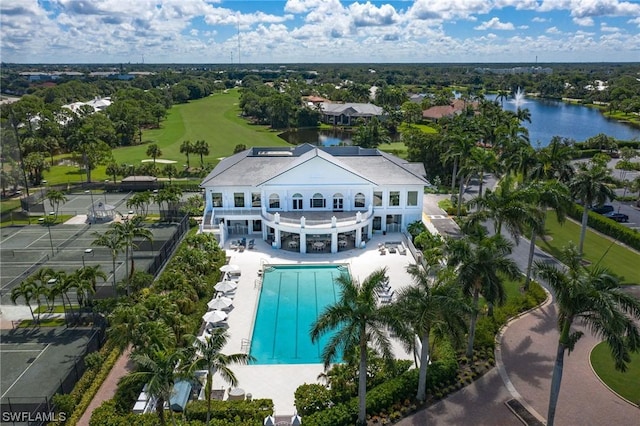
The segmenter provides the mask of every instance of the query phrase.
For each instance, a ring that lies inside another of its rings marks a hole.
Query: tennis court
[[[2,361],[0,367],[1,379],[0,383],[2,391],[0,398],[3,412],[24,410],[31,411],[45,403],[57,392],[62,390],[68,393],[84,371],[83,357],[86,353],[97,349],[103,332],[98,329],[78,328],[70,329],[58,328],[1,330],[0,357]]]
[[[112,288],[113,275],[115,272],[117,281],[123,280],[126,273],[125,257],[122,253],[118,255],[114,272],[112,255],[109,249],[91,244],[96,238],[95,233],[102,233],[109,229],[109,223],[69,225],[59,224],[49,227],[41,224],[21,227],[7,227],[1,229],[2,241],[0,255],[2,266],[0,273],[0,291],[2,304],[11,304],[9,295],[11,290],[31,274],[43,267],[49,267],[55,270],[70,273],[83,266],[101,265],[101,270],[107,275],[107,281],[98,280],[97,297],[105,291],[110,292]],[[145,270],[152,261],[154,254],[166,240],[170,239],[176,229],[175,225],[161,224],[148,227],[154,235],[154,243],[140,242],[134,252],[136,270]]]

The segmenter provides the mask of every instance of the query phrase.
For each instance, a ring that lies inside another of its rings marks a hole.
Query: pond
[[[520,108],[527,108],[531,115],[531,123],[524,122],[524,126],[529,130],[529,137],[531,144],[535,147],[542,147],[547,146],[553,136],[568,137],[581,142],[600,133],[606,134],[620,140],[640,140],[640,129],[627,124],[606,118],[598,109],[546,99],[534,99],[524,97],[520,104]],[[312,129],[302,129],[284,132],[278,136],[292,144],[308,143],[319,146],[352,145],[352,132],[336,129],[324,130]],[[518,106],[514,100],[510,99],[503,102],[503,109],[516,112]],[[486,99],[495,100],[496,95],[487,95]]]
[[[529,129],[529,140],[534,147],[547,146],[553,136],[568,137],[581,142],[602,132],[619,140],[640,140],[640,129],[624,123],[606,118],[598,109],[580,105],[570,104],[564,102],[544,99],[534,99],[525,97],[519,107],[529,109],[531,116],[531,123],[524,122],[524,126]],[[503,109],[516,112],[518,106],[514,99],[503,101]],[[496,95],[487,95],[487,99],[495,100]]]
[[[324,130],[314,129],[300,129],[287,131],[277,136],[294,145],[306,143],[318,146],[325,146],[348,145],[352,144],[351,135],[352,137],[352,132],[346,131],[339,129]]]

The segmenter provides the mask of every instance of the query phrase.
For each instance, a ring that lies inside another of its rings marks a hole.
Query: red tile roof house
[[[478,107],[476,102],[470,103],[464,100],[460,99],[455,99],[448,105],[434,106],[423,111],[422,116],[425,119],[435,121],[437,122],[440,119],[444,117],[449,117],[460,114],[467,106],[471,105],[474,109]]]

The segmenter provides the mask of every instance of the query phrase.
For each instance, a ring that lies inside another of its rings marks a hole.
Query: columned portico
[[[373,237],[373,233],[405,231],[407,224],[422,218],[421,195],[427,183],[422,164],[414,164],[377,150],[357,147],[317,147],[304,144],[289,148],[274,148],[256,147],[223,159],[201,184],[205,191],[205,209],[202,230],[217,233],[221,245],[237,236],[260,235],[275,248],[306,253],[337,253],[344,250],[361,247],[362,243]]]

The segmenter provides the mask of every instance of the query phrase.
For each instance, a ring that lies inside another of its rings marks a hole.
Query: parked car
[[[614,211],[614,207],[612,205],[608,205],[604,204],[606,205],[595,206],[597,207],[591,207],[591,211],[592,211],[599,214],[603,214],[603,215]]]
[[[603,215],[603,216],[616,221],[619,222],[628,222],[629,218],[629,216],[625,214],[617,212],[610,212]]]

